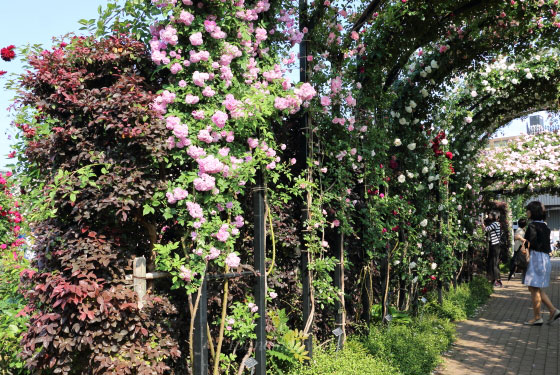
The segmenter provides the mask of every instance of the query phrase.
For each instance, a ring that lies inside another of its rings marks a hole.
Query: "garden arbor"
[[[150,365],[160,373],[183,373],[192,367],[196,352],[208,344],[213,374],[242,367],[255,348],[260,374],[264,371],[266,348],[270,366],[280,372],[311,355],[311,337],[326,339],[334,327],[351,330],[386,316],[389,304],[408,311],[417,308],[420,295],[456,279],[470,242],[481,238],[475,223],[481,208],[476,203],[479,181],[472,168],[483,138],[513,117],[536,108],[554,109],[558,102],[558,65],[556,50],[559,33],[556,1],[395,1],[296,3],[287,1],[205,2],[155,0],[111,5],[98,24],[111,23],[115,14],[141,15],[128,24],[116,22],[110,26],[146,37],[144,46],[123,35],[71,40],[30,57],[33,69],[24,76],[20,118],[22,164],[30,176],[29,184],[39,201],[39,269],[34,278],[32,325],[24,340],[29,366],[40,369],[58,366],[66,374],[90,367],[97,374],[112,366],[146,374]],[[147,310],[140,310],[124,284],[129,255],[146,255],[148,267],[170,273],[171,279],[153,284]],[[253,297],[250,278],[205,284],[208,275],[253,273],[258,270],[259,292]],[[109,328],[120,312],[136,323],[134,333]],[[262,343],[266,323],[269,345],[255,347],[255,325]],[[300,69],[300,84],[290,82],[286,69]],[[197,321],[197,310],[208,308],[209,322]],[[289,47],[300,43],[299,66]],[[162,333],[156,341],[144,332],[149,328]],[[266,258],[254,253],[266,245]],[[208,288],[209,304],[201,297]],[[256,254],[257,270],[250,266]]]

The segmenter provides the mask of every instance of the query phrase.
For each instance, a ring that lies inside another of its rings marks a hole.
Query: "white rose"
[[[528,79],[532,79],[533,77],[532,73],[528,72],[530,73],[527,73],[526,78]]]
[[[406,177],[405,176],[401,174],[402,175],[399,175],[397,179],[399,181],[397,182],[404,183],[406,181]]]
[[[417,264],[413,261],[411,263],[410,261],[409,268],[411,268],[411,269],[416,267]]]
[[[408,106],[407,107],[406,105],[405,110],[407,113],[412,113],[412,107]]]
[[[398,138],[397,137],[394,141],[394,145],[397,146],[397,147],[402,145],[402,143],[400,139]]]
[[[512,84],[517,85],[519,81],[515,78],[511,80]]]
[[[402,125],[404,125],[408,123],[407,120],[403,117],[404,118],[400,118],[399,123]]]
[[[414,174],[412,173],[407,171],[407,177],[411,179],[412,178],[414,177]]]
[[[412,151],[413,149],[414,151],[416,147],[416,143],[411,143],[407,145],[407,148]]]
[[[400,264],[401,263],[400,260],[395,260],[394,263],[395,266]]]
[[[428,223],[427,219],[423,219],[420,223],[421,228],[422,227],[426,227]]]
[[[468,116],[466,117],[465,117],[464,121],[466,121],[464,122],[468,124],[472,123],[472,117]]]
[[[447,145],[448,144],[448,140],[447,139],[443,139],[442,141],[441,139],[441,144],[443,145]]]
[[[421,93],[423,97],[427,97],[429,94],[428,92],[424,87],[421,91]]]
[[[433,188],[433,183],[430,183],[428,186],[429,190],[432,190]]]
[[[428,173],[428,169],[429,168],[425,167],[422,169],[422,173],[424,174]]]
[[[434,270],[437,268],[437,264],[436,263],[432,263],[431,265],[431,269]]]
[[[416,105],[415,101],[411,100],[409,104],[411,106],[409,107],[415,108],[417,107],[417,103]]]
[[[420,73],[420,76],[424,78],[428,76],[427,75],[426,71],[422,70]]]
[[[477,93],[474,89],[472,92],[471,90],[471,95],[473,98],[477,97],[478,94]]]
[[[432,69],[431,66],[427,66],[426,65],[425,70],[427,73],[432,73]]]
[[[439,67],[437,62],[434,60],[432,60],[430,65],[432,65],[430,66],[434,69],[437,69]]]

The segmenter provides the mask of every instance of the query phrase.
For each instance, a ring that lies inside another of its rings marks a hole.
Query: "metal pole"
[[[305,326],[310,318],[311,311],[310,282],[308,266],[308,253],[307,249],[303,248],[301,254],[302,287],[303,297],[302,295],[303,313],[303,325]],[[300,68],[300,82],[308,82],[307,72],[308,68],[307,63],[308,45],[307,36],[306,35],[300,44],[299,56]],[[305,112],[301,119],[301,128],[305,133],[306,137],[301,152],[304,157],[304,165],[307,165],[307,140],[309,139],[308,118],[307,112]],[[300,23],[299,26],[301,32],[307,25],[307,21],[308,9],[307,0],[299,0]],[[309,336],[305,341],[305,346],[309,357],[312,358],[312,327],[309,332]],[[302,210],[302,226],[309,219],[309,214],[306,201]]]
[[[256,322],[256,335],[257,337],[255,351],[255,358],[257,362],[256,371],[256,375],[266,375],[266,302],[265,298],[266,294],[266,272],[265,261],[266,257],[265,250],[265,220],[264,191],[262,171],[257,169],[256,178],[256,185],[253,191],[254,219],[254,266],[258,273],[256,280],[254,294],[259,316]]]
[[[341,257],[341,253],[343,250],[342,241],[343,243],[343,236],[339,231],[335,237],[335,243],[333,256],[338,259],[334,272],[334,284],[337,289],[340,290],[342,289],[342,265],[340,261]],[[335,300],[335,311],[336,309],[335,323],[336,327],[342,327],[342,309],[343,307],[340,299]]]
[[[208,375],[208,348],[207,325],[207,282],[204,278],[200,293],[201,293],[198,307],[195,318],[193,338],[194,340],[193,347],[194,351],[193,372],[194,375]]]

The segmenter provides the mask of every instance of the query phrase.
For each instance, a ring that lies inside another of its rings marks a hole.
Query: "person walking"
[[[516,272],[522,272],[522,282],[523,282],[525,274],[527,267],[527,261],[525,255],[521,252],[521,248],[524,242],[525,230],[527,225],[527,221],[524,217],[518,220],[518,227],[514,234],[514,253],[511,259],[509,269],[510,267],[510,272],[508,278],[508,282]]]
[[[546,306],[550,313],[547,324],[550,324],[560,317],[560,311],[552,303],[543,289],[549,286],[551,270],[550,253],[551,253],[550,240],[550,229],[544,221],[546,214],[545,209],[542,203],[538,201],[532,201],[526,206],[527,216],[531,221],[527,228],[524,238],[525,241],[522,248],[523,253],[529,252],[530,256],[526,274],[523,282],[528,288],[531,293],[531,297],[533,308],[534,319],[524,322],[525,325],[538,326],[542,325],[544,322],[541,315],[541,301]]]
[[[488,218],[491,223],[485,227],[485,231],[489,234],[489,249],[487,265],[488,278],[495,287],[502,287],[501,277],[498,264],[500,259],[501,247],[500,239],[501,237],[501,226],[498,220],[498,216],[495,212],[491,212],[488,217]]]

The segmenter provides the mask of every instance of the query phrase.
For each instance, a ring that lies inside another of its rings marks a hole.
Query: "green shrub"
[[[21,350],[20,340],[22,335],[26,330],[27,316],[18,316],[18,314],[25,306],[25,300],[18,290],[19,276],[23,266],[27,263],[22,257],[22,253],[18,254],[14,252],[18,257],[14,258],[11,251],[0,254],[0,375],[8,374],[13,375],[27,374],[28,372],[24,367],[24,361],[18,357]]]
[[[293,375],[354,375],[358,374],[379,375],[401,375],[400,371],[381,358],[377,358],[369,354],[363,344],[353,339],[347,341],[343,349],[337,352],[331,347],[326,349],[316,346],[310,366],[302,366],[298,369],[290,373]]]
[[[464,320],[474,315],[478,307],[486,302],[493,290],[491,284],[483,277],[478,276],[468,283],[461,284],[456,288],[452,288],[448,291],[444,293],[442,305],[438,305],[436,295],[431,295],[429,299],[431,301],[425,306],[425,311],[436,315],[442,318],[457,321]]]
[[[373,326],[367,338],[365,345],[371,354],[392,364],[404,375],[419,375],[430,374],[440,362],[440,353],[447,349],[453,340],[454,327],[450,322],[434,316],[428,315],[408,326],[396,325],[387,327]]]

